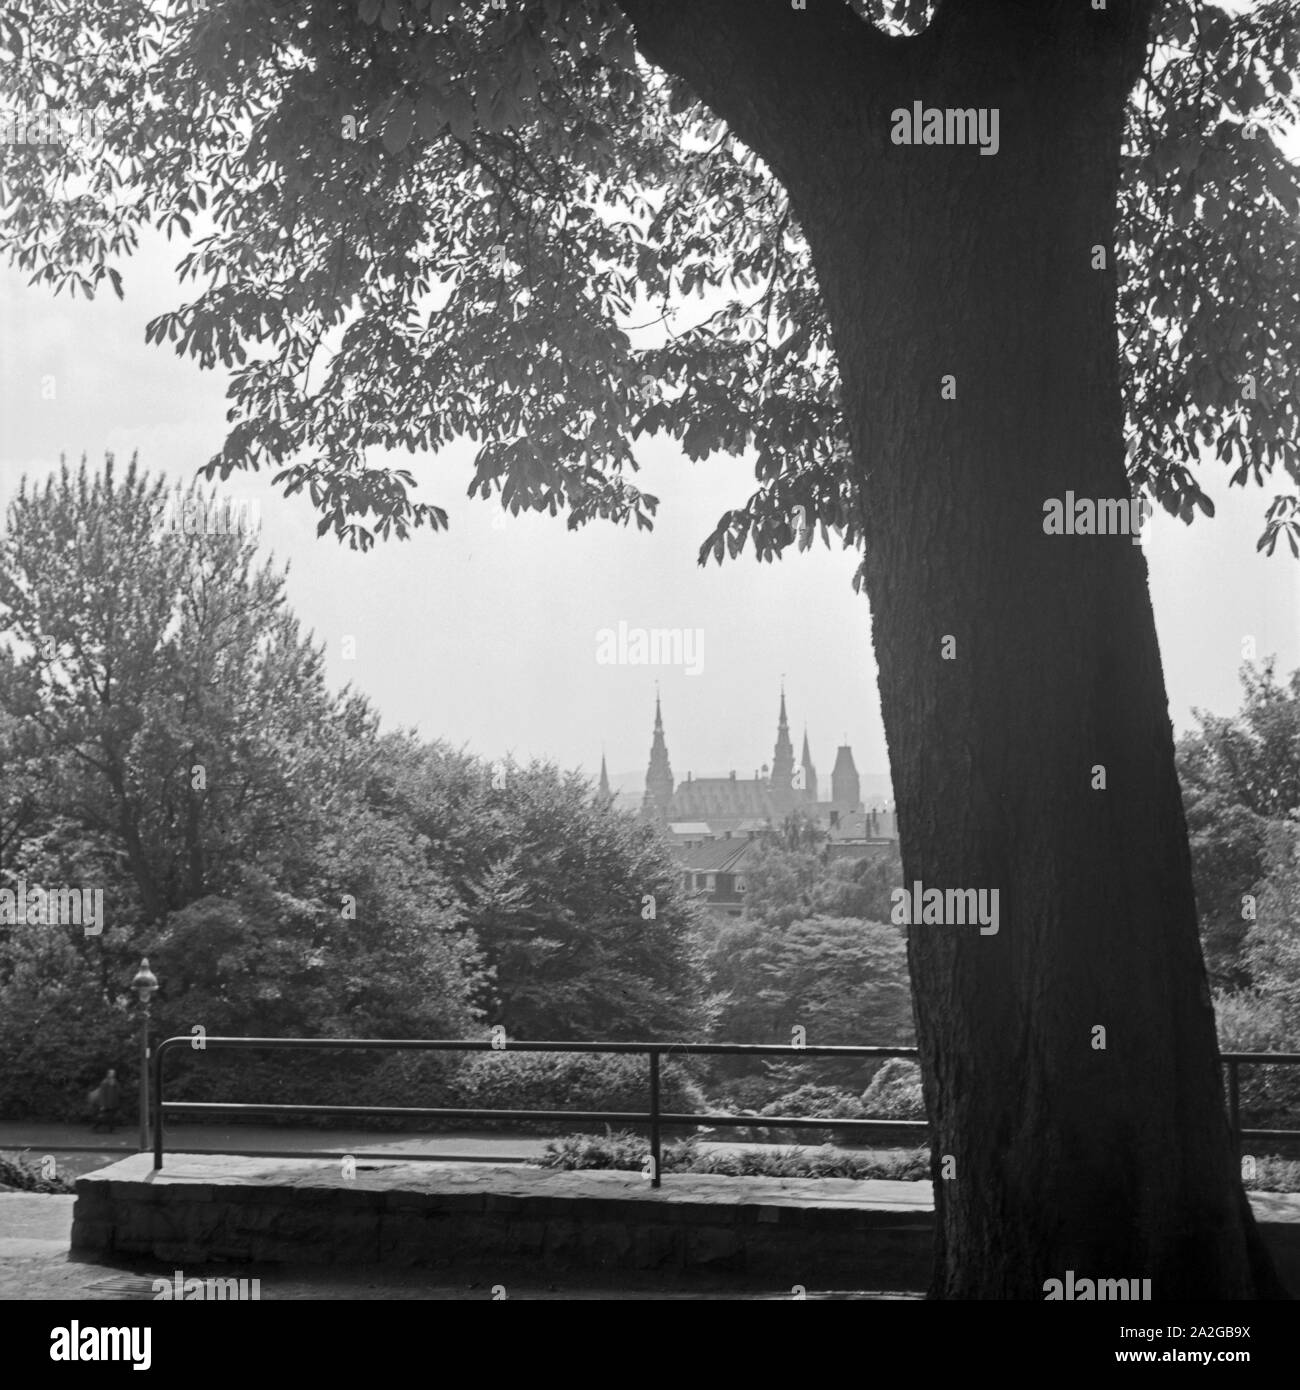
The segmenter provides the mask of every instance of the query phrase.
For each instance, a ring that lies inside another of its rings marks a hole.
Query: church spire
[[[607,772],[605,754],[602,752],[601,766],[598,793],[602,799],[609,800],[611,795]]]
[[[791,810],[796,799],[793,749],[789,734],[784,687],[782,680],[777,737],[771,771],[770,788],[776,808],[782,815]]]
[[[818,799],[818,783],[816,770],[811,757],[806,726],[804,730],[801,763],[804,775],[804,787],[806,800],[815,804]]]
[[[655,720],[651,751],[641,812],[643,818],[657,821],[661,824],[666,824],[674,790],[674,784],[664,734],[659,693],[656,687]]]

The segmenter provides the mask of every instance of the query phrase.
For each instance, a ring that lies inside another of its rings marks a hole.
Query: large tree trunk
[[[836,0],[795,12],[782,0],[697,0],[691,6],[624,0],[648,57],[687,79],[782,178],[812,250],[834,335],[863,506],[867,584],[908,885],[999,890],[999,927],[913,925],[908,947],[926,1092],[935,1135],[936,1297],[1042,1299],[1049,1278],[1150,1278],[1153,1299],[1283,1296],[1243,1195],[1224,1111],[1213,1016],[1199,944],[1186,835],[1143,552],[1127,538],[1044,535],[1046,498],[1126,498],[1112,247],[1123,110],[1145,52],[1146,6],[1114,0],[1105,12],[1074,0],[947,2],[925,36],[899,41],[879,36]],[[999,109],[1000,150],[891,145],[890,111],[925,106]]]

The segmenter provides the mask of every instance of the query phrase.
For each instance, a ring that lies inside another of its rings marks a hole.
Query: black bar
[[[749,1055],[853,1057],[915,1057],[918,1051],[916,1047],[891,1047],[837,1045],[792,1047],[788,1044],[665,1043],[631,1042],[606,1043],[555,1041],[517,1042],[511,1039],[503,1049],[489,1040],[471,1039],[342,1039],[320,1038],[255,1038],[220,1036],[206,1036],[202,1050],[221,1048],[291,1047],[315,1049],[414,1049],[418,1050],[516,1052],[570,1052],[596,1054],[634,1053],[643,1054],[655,1049],[669,1055]],[[191,1045],[195,1040],[187,1035],[167,1039],[165,1043]]]
[[[341,1148],[301,1150],[297,1149],[259,1149],[223,1148],[218,1150],[185,1147],[178,1150],[188,1157],[242,1157],[314,1160],[337,1160],[347,1156],[363,1161],[402,1163],[419,1161],[453,1163],[498,1164],[505,1166],[518,1166],[536,1163],[536,1158],[530,1155],[475,1155],[419,1153],[398,1151],[385,1151],[354,1150]],[[58,1152],[76,1151],[71,1146],[60,1145]],[[84,1148],[86,1152],[103,1152],[103,1150]]]
[[[660,1086],[659,1052],[652,1049],[649,1054],[650,1072],[650,1141],[652,1165],[652,1187],[659,1188],[661,1183]]]
[[[601,1111],[367,1106],[214,1102],[169,1102],[164,1107],[170,1113],[191,1112],[203,1114],[289,1115],[400,1116],[451,1119],[535,1120],[552,1121],[575,1120],[609,1123],[619,1122],[648,1123],[649,1112],[607,1112]]]
[[[454,1119],[517,1120],[620,1122],[654,1125],[655,1112],[612,1112],[565,1110],[524,1110],[469,1108],[462,1109],[413,1107],[347,1106],[341,1105],[166,1101],[163,1108],[167,1113],[246,1114],[331,1114],[360,1116],[375,1115]],[[659,1125],[701,1125],[746,1127],[859,1128],[928,1129],[928,1120],[842,1119],[672,1112],[658,1114]]]

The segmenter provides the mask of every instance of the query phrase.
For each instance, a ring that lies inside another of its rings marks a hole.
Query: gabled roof
[[[764,779],[734,779],[729,778],[697,778],[678,785],[670,808],[684,819],[714,819],[718,817],[769,817],[777,813],[770,786]]]
[[[736,872],[749,861],[749,857],[754,851],[754,845],[750,840],[719,840],[697,846],[676,846],[673,850],[674,859],[681,869],[697,873]]]

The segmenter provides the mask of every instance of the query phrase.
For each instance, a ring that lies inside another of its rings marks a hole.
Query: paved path
[[[539,1159],[545,1150],[546,1136],[518,1136],[459,1132],[441,1135],[397,1134],[381,1132],[238,1126],[168,1126],[168,1149],[232,1154],[241,1151],[262,1151],[279,1154],[314,1152],[340,1154],[393,1156],[405,1154],[465,1161],[525,1163]],[[138,1152],[138,1134],[133,1127],[110,1134],[95,1132],[85,1125],[0,1122],[0,1152],[11,1157],[22,1152],[29,1165],[47,1155],[54,1157],[58,1174],[72,1179]]]
[[[168,1125],[168,1150],[228,1154],[251,1151],[304,1155],[309,1152],[383,1156],[413,1155],[459,1161],[527,1163],[541,1158],[549,1138],[543,1134],[510,1135],[499,1131],[423,1134],[253,1126]],[[0,1153],[10,1154],[25,1151],[29,1162],[48,1154],[55,1157],[59,1174],[75,1178],[137,1151],[138,1133],[134,1126],[119,1128],[114,1135],[93,1132],[88,1125],[0,1122]],[[701,1151],[771,1150],[793,1146],[709,1140],[701,1143]]]

